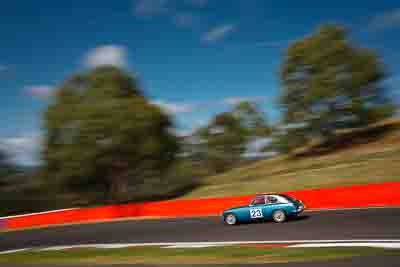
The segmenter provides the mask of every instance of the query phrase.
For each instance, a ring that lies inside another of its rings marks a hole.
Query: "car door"
[[[256,197],[249,206],[249,216],[250,220],[252,220],[263,219],[265,216],[264,212],[265,202],[265,198],[263,197]]]
[[[263,213],[265,218],[271,218],[274,210],[278,209],[280,204],[278,200],[275,196],[270,195],[266,195],[265,198],[265,204],[263,208]]]
[[[265,217],[268,218],[272,218],[272,213],[276,210],[283,210],[290,213],[293,209],[293,205],[289,202],[281,197],[276,195],[267,195],[265,201],[266,199],[266,204],[264,209],[263,212]]]

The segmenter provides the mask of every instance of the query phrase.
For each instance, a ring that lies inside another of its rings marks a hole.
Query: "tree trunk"
[[[111,174],[110,181],[109,195],[111,201],[121,201],[126,200],[128,188],[128,176],[125,171],[124,171],[118,170],[120,171],[115,171]]]

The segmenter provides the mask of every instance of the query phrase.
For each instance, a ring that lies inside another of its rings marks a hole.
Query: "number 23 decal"
[[[252,208],[254,209],[250,209],[250,217],[253,218],[263,218],[262,209],[260,208]]]

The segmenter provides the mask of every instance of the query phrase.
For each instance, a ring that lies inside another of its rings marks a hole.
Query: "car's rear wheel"
[[[273,212],[272,217],[273,221],[277,223],[282,223],[286,221],[287,219],[286,213],[282,210],[277,210]]]
[[[238,223],[237,217],[232,213],[227,214],[224,218],[224,220],[225,224],[230,225],[234,225]]]

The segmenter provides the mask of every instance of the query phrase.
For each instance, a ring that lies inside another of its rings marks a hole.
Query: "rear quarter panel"
[[[294,205],[291,203],[287,203],[283,204],[275,204],[267,205],[265,209],[263,210],[264,216],[266,219],[272,218],[272,213],[277,210],[284,210],[287,215],[290,216],[295,214],[296,213],[296,209]]]

